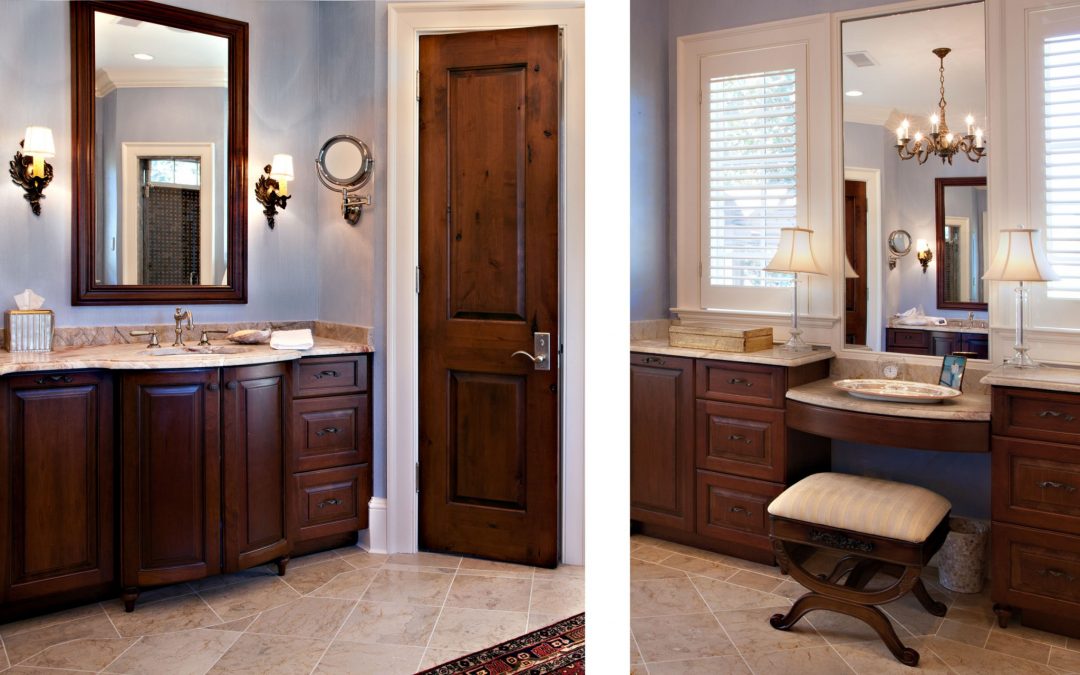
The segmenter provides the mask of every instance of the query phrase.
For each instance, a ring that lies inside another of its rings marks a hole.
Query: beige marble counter
[[[989,328],[983,327],[964,327],[952,324],[942,326],[936,325],[912,325],[896,324],[888,324],[888,328],[932,331],[977,334],[989,334]]]
[[[960,421],[990,421],[990,399],[989,395],[965,393],[953,399],[934,404],[913,404],[873,401],[854,397],[834,387],[831,379],[824,379],[790,389],[785,396],[789,399],[822,407],[889,416]]]
[[[812,352],[794,353],[786,352],[778,347],[768,350],[743,353],[718,351],[681,347],[672,347],[666,337],[659,339],[649,339],[631,340],[630,347],[633,352],[747,363],[793,367],[830,359],[837,355],[831,349],[824,347],[816,347]]]
[[[23,352],[15,353],[0,350],[0,376],[12,373],[86,369],[133,370],[225,367],[295,360],[302,357],[365,353],[374,351],[370,345],[316,336],[314,346],[307,350],[274,350],[268,345],[234,345],[226,341],[214,341],[213,346],[241,347],[243,351],[227,354],[169,354],[170,348],[164,345],[158,355],[144,344],[117,344],[71,348],[42,353]]]
[[[1080,393],[1080,369],[1057,367],[1042,367],[1030,369],[1007,368],[1003,366],[999,366],[982,378],[980,382],[986,385],[1015,387],[1065,392]]]

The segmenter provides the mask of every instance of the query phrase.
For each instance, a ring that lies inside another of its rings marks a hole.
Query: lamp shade
[[[774,256],[764,269],[769,271],[800,272],[819,274],[825,273],[813,256],[811,241],[813,231],[805,228],[781,228],[778,249]]]
[[[1051,281],[1060,278],[1053,270],[1039,241],[1039,231],[1020,227],[1013,229],[1005,229],[1000,232],[998,247],[993,261],[982,278],[986,280],[1007,281]]]
[[[845,254],[844,258],[845,264],[845,272],[844,276],[848,279],[858,278],[859,276],[854,268],[851,263],[849,258]]]
[[[27,155],[45,158],[50,158],[55,156],[55,145],[51,128],[40,126],[28,126],[25,132],[22,152]]]
[[[270,177],[276,180],[284,180],[289,181],[293,180],[294,176],[293,159],[291,155],[285,154],[277,154],[272,157]]]

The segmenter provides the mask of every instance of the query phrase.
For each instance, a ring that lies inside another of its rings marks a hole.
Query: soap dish
[[[226,336],[229,341],[240,344],[264,344],[269,342],[271,335],[271,329],[246,329],[236,331]]]

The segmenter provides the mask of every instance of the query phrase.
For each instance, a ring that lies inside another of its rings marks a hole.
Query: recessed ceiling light
[[[860,90],[850,90],[845,92],[845,95],[851,97],[858,97],[863,95],[863,92]]]
[[[135,53],[131,56],[137,60],[148,61],[155,59],[152,55],[145,53]]]

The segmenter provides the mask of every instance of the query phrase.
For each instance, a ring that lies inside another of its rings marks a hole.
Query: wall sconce
[[[25,192],[24,198],[28,201],[35,216],[40,216],[41,210],[40,200],[45,198],[43,191],[50,183],[53,177],[53,167],[44,160],[55,156],[55,146],[52,131],[49,127],[31,126],[26,129],[24,139],[20,143],[21,151],[16,151],[13,159],[9,163],[9,172],[13,183],[23,188]]]
[[[270,229],[274,229],[278,206],[284,210],[290,197],[287,183],[294,178],[293,161],[292,156],[287,154],[277,154],[272,158],[272,163],[264,167],[264,173],[257,182],[255,188],[256,199],[264,206],[264,212]]]
[[[929,264],[933,258],[933,254],[927,241],[923,239],[919,239],[916,246],[917,252],[917,258],[922,267],[922,270],[925,275]]]

